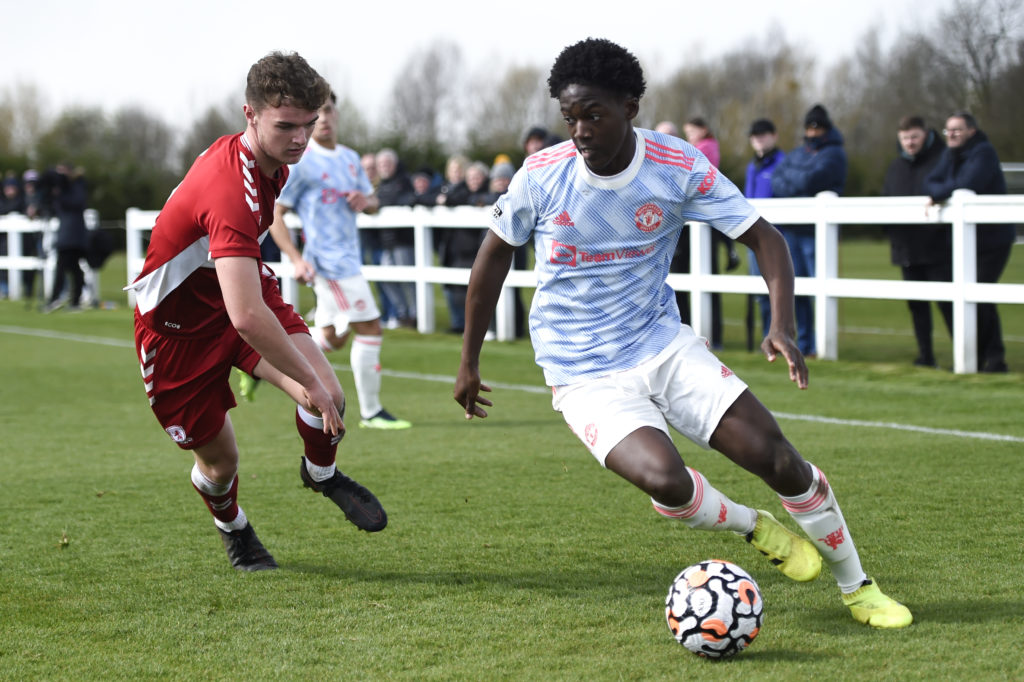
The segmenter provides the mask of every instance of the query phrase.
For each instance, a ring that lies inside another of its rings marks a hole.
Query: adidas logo
[[[567,211],[563,210],[553,221],[553,224],[560,226],[574,227],[574,224],[572,220]]]

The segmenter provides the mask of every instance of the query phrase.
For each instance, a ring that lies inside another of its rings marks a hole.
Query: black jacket
[[[948,262],[952,261],[951,228],[947,225],[895,225],[884,228],[891,241],[891,263],[903,267]],[[922,150],[912,158],[899,148],[900,155],[892,161],[886,173],[881,192],[882,196],[916,196],[925,195],[924,180],[937,164],[946,146],[936,131],[930,130]]]
[[[924,192],[936,202],[947,201],[955,189],[969,189],[980,195],[989,194],[1007,194],[1007,189],[1004,175],[995,149],[981,130],[977,130],[971,138],[958,148],[946,148],[937,165],[924,181]],[[980,225],[977,231],[977,247],[979,252],[1008,247],[1015,241],[1016,226],[1010,225]]]
[[[399,169],[390,177],[380,181],[375,191],[381,206],[413,206],[415,202],[415,192],[410,177],[403,171]],[[379,232],[380,246],[385,249],[401,246],[410,246],[414,245],[413,230],[406,228],[382,228]]]

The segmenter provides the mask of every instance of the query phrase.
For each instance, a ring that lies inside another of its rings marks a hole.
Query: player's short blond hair
[[[275,50],[252,65],[248,74],[245,94],[247,103],[256,111],[260,111],[267,107],[276,107],[287,105],[316,112],[327,100],[331,93],[329,84],[297,53],[286,54]]]

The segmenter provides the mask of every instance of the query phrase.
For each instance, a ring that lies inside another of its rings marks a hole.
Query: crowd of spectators
[[[463,154],[454,154],[447,159],[442,173],[426,165],[411,172],[394,149],[386,148],[361,155],[361,164],[374,189],[381,208],[390,206],[461,207],[489,207],[506,191],[516,169],[508,154],[499,154],[489,162],[471,159]],[[407,227],[361,231],[363,263],[379,265],[411,265],[414,261],[413,231]],[[470,269],[484,234],[484,228],[440,228],[434,232],[434,249],[440,266]],[[378,282],[377,293],[381,304],[382,322],[386,328],[416,327],[415,290],[409,282]],[[449,331],[461,334],[464,328],[465,285],[446,284],[442,287],[449,313]],[[522,138],[523,151],[528,155],[562,140],[541,127],[533,127]],[[525,336],[525,311],[517,295],[516,300],[516,333],[519,338]],[[522,247],[516,262],[517,269],[527,267],[526,247]]]
[[[930,195],[935,203],[947,200],[953,189],[963,187],[983,193],[1006,192],[996,154],[970,114],[960,113],[952,115],[941,135],[953,140],[948,149],[938,133],[917,116],[903,117],[898,126],[899,154],[887,172],[883,195]],[[63,164],[41,173],[31,169],[19,174],[9,170],[3,174],[0,216],[15,213],[34,219],[59,218],[59,226],[51,247],[58,257],[53,292],[42,309],[78,308],[83,288],[83,263],[90,259],[92,247],[83,217],[88,194],[82,171]],[[746,169],[745,194],[751,198],[812,196],[821,191],[843,192],[847,165],[842,136],[826,109],[817,103],[803,117],[803,142],[787,153],[777,147],[778,135],[773,121],[763,118],[754,121],[748,134],[753,156]],[[426,166],[410,171],[394,149],[385,148],[361,155],[362,168],[373,187],[380,206],[487,207],[506,191],[516,169],[508,155],[500,154],[488,163],[458,154],[449,157],[442,172]],[[906,279],[949,280],[951,273],[951,247],[949,226],[886,229],[892,243],[892,260]],[[388,228],[361,233],[364,264],[411,265],[415,261],[412,229]],[[440,266],[471,268],[485,230],[481,228],[447,228],[435,230],[434,247]],[[385,327],[416,327],[415,287],[409,282],[380,282],[377,287]],[[1014,233],[1013,226],[979,230],[979,281],[996,281],[1005,267]],[[979,370],[1006,372],[998,313],[992,303],[979,306],[981,345]],[[685,138],[717,165],[720,160],[718,142],[705,118],[688,118],[681,131],[670,120],[657,124],[655,131]],[[811,226],[782,226],[798,277],[814,275],[814,235]],[[919,353],[915,365],[936,366],[931,340],[932,327],[928,301],[909,301]],[[798,344],[807,357],[816,356],[812,301],[799,296],[796,304]],[[463,332],[466,285],[444,284],[443,291],[449,311],[450,332]],[[563,141],[543,127],[528,129],[519,143],[526,156]],[[740,264],[733,243],[716,235],[712,270],[720,272],[717,255],[724,246],[729,272]],[[44,256],[42,231],[21,234],[21,254]],[[689,272],[689,239],[683,234],[673,261],[672,272]],[[721,300],[713,300],[712,345],[719,349],[723,343]],[[768,328],[771,313],[765,297],[752,297],[764,328]],[[22,272],[24,297],[31,299],[37,285],[37,272]],[[516,296],[516,334],[525,337],[525,312]],[[684,323],[689,321],[689,299],[684,291],[676,297]],[[952,325],[951,304],[940,301],[939,308],[948,331]],[[528,256],[525,245],[516,254],[515,268],[527,268]],[[279,260],[280,252],[266,239],[264,259]],[[8,273],[0,270],[0,296],[8,296]],[[8,253],[7,235],[0,232],[0,254]],[[756,260],[749,256],[750,274],[759,275]],[[748,326],[753,327],[752,312],[748,312]]]
[[[59,164],[41,173],[33,169],[26,170],[21,175],[9,170],[3,174],[3,194],[0,200],[0,215],[21,214],[32,220],[56,219],[57,226],[50,248],[56,253],[56,271],[51,293],[43,308],[48,313],[65,305],[72,310],[80,308],[85,281],[84,261],[89,267],[96,258],[105,259],[109,252],[101,239],[94,239],[87,229],[85,218],[88,200],[88,186],[82,169],[68,164]],[[29,256],[45,256],[43,242],[43,230],[40,224],[40,230],[20,233],[20,253]],[[30,301],[34,296],[38,271],[22,271],[22,287],[25,298]],[[5,297],[9,294],[8,272],[0,270],[0,293]],[[7,233],[0,233],[0,253],[7,254],[9,249]]]

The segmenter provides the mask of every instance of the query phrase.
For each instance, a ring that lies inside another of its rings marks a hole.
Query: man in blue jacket
[[[749,143],[755,154],[746,169],[744,195],[748,198],[772,198],[771,178],[775,169],[785,156],[784,152],[778,148],[778,134],[774,124],[770,119],[760,118],[752,123],[749,133]],[[767,295],[755,295],[762,315],[762,336],[766,335],[770,326],[770,304]],[[762,275],[753,251],[748,249],[750,275],[757,276]],[[753,322],[751,317],[748,323],[748,339],[752,334]],[[752,346],[757,344],[747,344]]]
[[[934,205],[946,201],[956,189],[971,189],[977,194],[1007,194],[1006,183],[996,151],[972,115],[966,112],[956,112],[947,119],[944,133],[947,140],[947,148],[932,171],[924,181],[924,190]],[[1009,259],[1016,232],[1015,225],[979,225],[977,232],[977,282],[992,283],[998,281]],[[977,306],[977,369],[982,372],[1008,372],[1000,320],[995,304],[980,302]]]
[[[841,133],[834,126],[825,108],[817,103],[805,115],[803,144],[792,151],[778,164],[771,176],[772,194],[776,197],[812,197],[824,190],[842,194],[847,173],[847,161]],[[778,226],[789,246],[796,277],[813,277],[815,273],[815,246],[813,225]],[[816,357],[813,302],[810,297],[800,296],[796,298],[796,314],[798,330],[798,346],[805,357]]]

